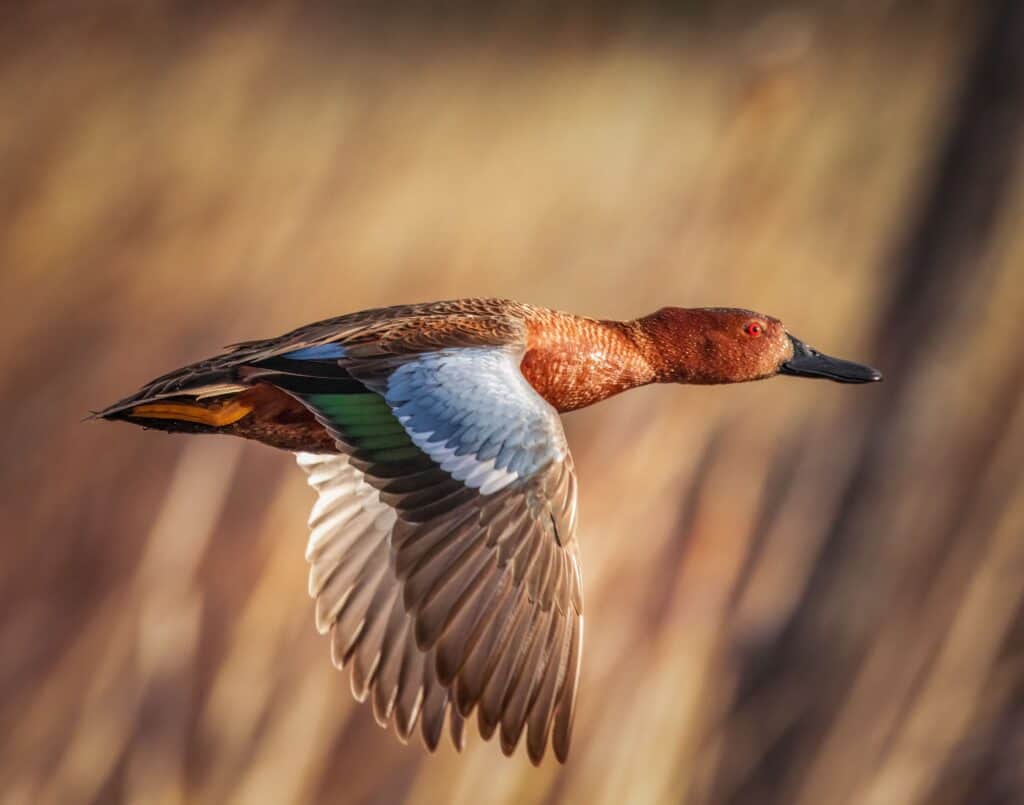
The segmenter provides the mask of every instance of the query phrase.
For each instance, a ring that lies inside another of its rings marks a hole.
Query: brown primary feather
[[[386,506],[375,495],[372,471],[350,486],[359,494],[317,508],[311,520],[316,539],[323,528],[337,528],[337,537],[317,543],[311,551],[311,590],[316,594],[320,625],[331,627],[334,661],[352,668],[353,693],[359,700],[370,696],[378,722],[393,721],[400,738],[407,739],[419,718],[427,747],[436,746],[446,711],[459,721],[478,707],[481,733],[487,738],[500,726],[504,751],[511,752],[529,721],[533,723],[533,741],[527,740],[530,759],[540,762],[548,729],[575,694],[575,678],[568,682],[572,658],[567,638],[580,614],[576,607],[575,543],[566,534],[570,553],[554,538],[555,522],[566,519],[573,506],[564,502],[526,503],[527,487],[552,488],[568,494],[575,489],[563,476],[571,470],[559,463],[537,478],[486,498],[477,496],[443,517],[420,524],[400,520],[382,523],[392,529],[385,541],[380,534],[381,517],[374,515],[374,507]],[[323,457],[353,475],[359,472],[340,457]]]
[[[525,721],[538,673],[546,671],[546,662],[543,662],[545,651],[560,618],[556,610],[551,610],[535,619],[528,649],[522,652],[520,662],[509,684],[509,688],[502,705],[501,734],[502,747],[506,754],[511,754],[518,743]]]
[[[498,642],[494,656],[490,660],[479,704],[479,722],[481,733],[486,737],[490,737],[501,720],[506,691],[523,654],[528,646],[527,640],[531,632],[534,619],[532,609],[521,592],[514,612]]]
[[[397,735],[407,741],[419,720],[425,745],[435,748],[439,733],[436,726],[454,706],[445,687],[438,681],[433,662],[417,649],[412,634],[413,622],[402,604],[401,589],[390,568],[387,538],[395,521],[392,511],[378,500],[377,493],[342,456],[307,457],[305,467],[311,473],[310,482],[321,494],[310,520],[315,541],[307,553],[310,563],[310,592],[317,598],[318,627],[331,633],[332,660],[340,667],[349,666],[353,695],[360,701],[370,698],[375,719],[383,726],[393,724]],[[461,727],[453,728],[461,740]]]
[[[552,735],[552,745],[558,759],[564,763],[568,756],[574,718],[580,671],[580,663],[584,624],[582,618],[575,618],[572,622],[572,634],[567,655],[565,686],[558,700]]]
[[[512,585],[511,574],[506,571],[494,586],[495,592],[487,618],[483,618],[474,628],[470,643],[467,647],[462,665],[454,679],[455,696],[461,715],[468,716],[483,694],[486,682],[494,664],[504,645],[521,597],[520,592]]]
[[[543,757],[554,716],[554,705],[565,685],[572,627],[571,620],[561,617],[557,639],[552,646],[552,653],[549,658],[549,669],[540,679],[537,695],[530,709],[527,730],[527,750],[530,757],[537,764]]]
[[[353,688],[359,689],[358,701],[365,701],[381,663],[385,633],[392,610],[398,601],[396,585],[387,583],[387,574],[383,574],[376,587],[373,598],[367,608],[358,647],[352,656],[351,676]]]
[[[526,635],[536,635],[532,656],[547,672],[551,656],[557,652],[559,665],[550,672],[557,678],[566,679],[571,658],[555,651],[554,645],[564,643],[555,619],[579,619],[582,600],[574,550],[568,556],[555,534],[557,522],[572,525],[574,506],[556,500],[554,514],[536,502],[524,504],[530,483],[565,494],[575,493],[575,485],[567,480],[570,468],[559,463],[521,487],[499,493],[481,503],[480,497],[463,506],[481,507],[478,521],[466,516],[461,508],[452,513],[455,523],[443,518],[418,526],[400,521],[395,537],[396,567],[401,575],[411,566],[404,591],[409,609],[416,617],[417,645],[439,651],[438,674],[444,684],[452,678],[460,712],[467,715],[479,702],[481,731],[486,738],[501,722],[506,750],[511,751],[539,694],[536,666],[527,655]],[[455,641],[448,645],[443,640],[452,624],[460,623],[462,633],[479,628],[469,616],[460,622],[461,607],[480,606],[475,597],[484,588],[497,597],[504,581],[520,603],[511,610],[492,606],[482,610],[492,614],[491,630],[480,629],[480,636],[460,652]],[[569,685],[560,685],[544,700],[549,710],[562,705],[561,698],[575,696],[575,676]],[[560,538],[574,547],[571,531]],[[535,745],[530,756],[537,762],[540,757]],[[553,713],[536,716],[544,724]],[[505,498],[514,498],[519,505],[510,505]],[[494,533],[492,525],[502,526],[502,532]]]

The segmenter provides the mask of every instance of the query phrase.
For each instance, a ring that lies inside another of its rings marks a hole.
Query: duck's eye
[[[753,337],[760,337],[763,333],[763,327],[761,323],[757,322],[750,322],[745,326],[744,330],[747,335]]]

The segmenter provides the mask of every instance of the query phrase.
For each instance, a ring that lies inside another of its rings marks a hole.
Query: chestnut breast
[[[551,314],[530,322],[527,348],[521,363],[521,371],[532,387],[559,412],[572,411],[592,404],[630,388],[652,382],[653,373],[648,362],[620,322],[606,322],[563,314]]]

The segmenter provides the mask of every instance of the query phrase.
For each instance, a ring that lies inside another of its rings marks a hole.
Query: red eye
[[[749,322],[744,329],[747,335],[754,337],[760,337],[763,333],[763,326],[758,322]]]

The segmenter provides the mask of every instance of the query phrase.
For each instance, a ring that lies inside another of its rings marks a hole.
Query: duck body
[[[583,600],[576,526],[576,479],[559,414],[588,406],[633,387],[654,383],[728,383],[793,373],[855,383],[881,379],[875,370],[821,355],[786,333],[779,320],[746,310],[666,308],[635,321],[602,321],[502,299],[464,299],[367,310],[304,326],[277,338],[237,344],[223,353],[159,377],[96,416],[169,431],[231,434],[295,452],[319,497],[310,518],[310,587],[319,631],[331,634],[332,658],[338,666],[350,666],[353,694],[372,701],[374,717],[406,740],[418,724],[427,748],[436,748],[446,720],[456,746],[462,746],[464,720],[474,712],[485,739],[500,731],[502,749],[511,754],[525,732],[529,758],[539,764],[549,742],[560,761],[568,756],[581,661]]]

